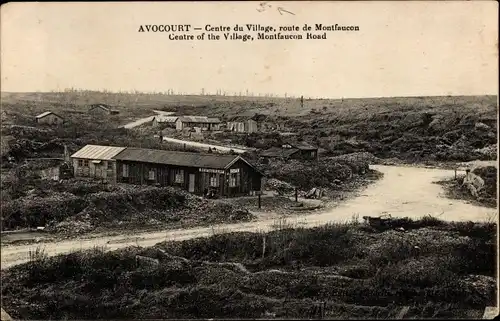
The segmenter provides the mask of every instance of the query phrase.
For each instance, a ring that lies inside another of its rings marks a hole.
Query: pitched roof
[[[89,110],[94,110],[92,109],[98,108],[102,109],[108,112],[114,111],[112,112],[117,112],[119,111],[115,109],[111,109],[111,107],[109,105],[105,104],[92,104],[89,106]]]
[[[100,160],[110,160],[126,148],[123,147],[105,146],[97,145],[87,145],[70,156],[73,158],[91,159]]]
[[[223,169],[232,164],[239,158],[247,162],[237,155],[206,154],[198,153],[173,151],[136,148],[129,147],[125,149],[117,155],[113,157],[113,159],[161,164],[181,166],[196,167],[219,169]]]
[[[58,115],[50,111],[45,111],[47,112],[44,112],[36,116],[36,118],[40,119],[41,118],[45,117],[51,114],[52,114],[60,118],[63,118]]]
[[[306,142],[302,141],[301,142],[293,143],[287,143],[290,145],[295,148],[302,150],[315,150],[318,148]]]
[[[252,117],[254,116],[243,116],[240,115],[236,116],[230,117],[228,121],[233,122],[242,122],[251,121],[255,121]]]
[[[293,148],[287,148],[271,147],[271,148],[261,153],[261,156],[268,157],[278,157],[287,158],[300,150]]]
[[[176,121],[179,117],[177,116],[166,116],[158,115],[160,116],[155,116],[154,119],[156,119],[157,122],[164,123],[175,123]]]
[[[217,118],[211,118],[204,116],[183,116],[179,117],[180,122],[199,123],[220,123],[220,120]]]

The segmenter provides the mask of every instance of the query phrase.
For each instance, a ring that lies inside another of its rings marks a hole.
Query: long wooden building
[[[140,185],[176,186],[198,195],[206,195],[209,191],[220,197],[230,197],[248,195],[252,195],[261,190],[264,175],[246,160],[237,155],[209,154],[136,148],[124,148],[104,146],[87,145],[79,151],[72,155],[75,177],[92,177],[101,179],[105,178],[108,182],[126,183]]]
[[[190,192],[196,194],[204,195],[210,190],[214,191],[217,196],[228,197],[253,194],[253,192],[261,190],[261,182],[263,175],[253,166],[238,155],[205,154],[173,151],[156,150],[137,148],[127,148],[113,158],[117,161],[117,182],[136,184],[157,184],[161,186],[177,186]]]

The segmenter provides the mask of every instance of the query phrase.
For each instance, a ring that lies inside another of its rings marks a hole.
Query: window
[[[231,173],[230,175],[229,186],[231,187],[235,187],[240,186],[240,173]]]
[[[125,177],[129,177],[129,169],[128,164],[123,164],[122,171],[122,176]]]
[[[108,170],[112,170],[113,168],[113,163],[110,161],[108,161],[107,164],[107,168]]]
[[[83,167],[83,160],[82,159],[78,159],[78,167]]]
[[[175,183],[183,183],[184,181],[184,170],[176,170],[175,173]]]
[[[149,180],[155,180],[155,171],[154,169],[150,169],[149,172]]]
[[[89,167],[89,160],[83,160],[83,166],[85,167]]]
[[[219,187],[219,175],[218,175],[214,173],[210,173],[209,176],[209,186],[212,187]]]

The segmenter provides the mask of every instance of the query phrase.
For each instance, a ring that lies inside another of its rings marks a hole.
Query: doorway
[[[188,190],[191,194],[192,193],[195,191],[195,174],[189,174],[189,179]]]

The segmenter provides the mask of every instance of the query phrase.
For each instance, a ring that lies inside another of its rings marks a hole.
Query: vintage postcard
[[[498,1],[273,1],[139,2],[43,2],[8,3],[1,6],[1,320],[168,319],[453,319],[457,318],[492,319],[498,315]]]

